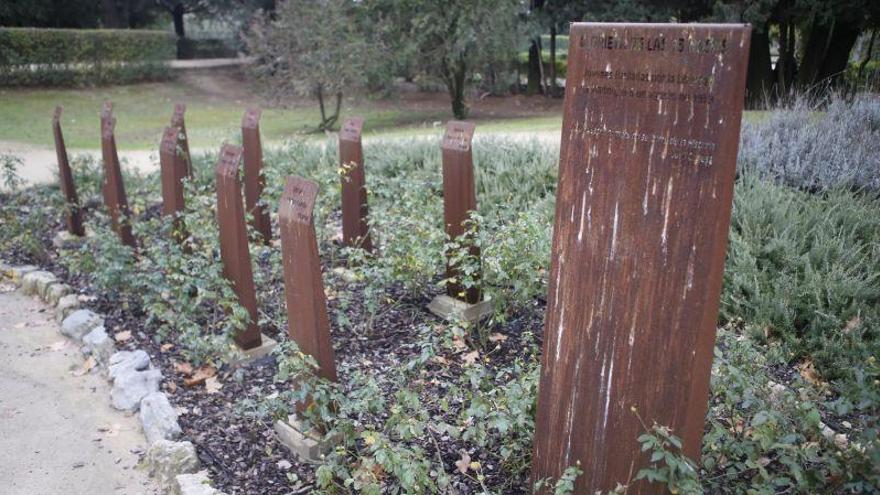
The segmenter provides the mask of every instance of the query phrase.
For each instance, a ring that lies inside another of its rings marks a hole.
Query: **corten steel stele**
[[[131,247],[136,248],[136,241],[132,233],[131,222],[131,213],[129,209],[118,157],[114,133],[116,120],[109,111],[106,116],[102,110],[102,131],[101,136],[104,177],[102,188],[105,203],[109,210],[113,228],[117,233],[122,243]]]
[[[556,478],[579,461],[584,473],[574,484],[578,495],[613,490],[617,482],[628,483],[649,461],[636,439],[654,422],[670,427],[682,439],[686,455],[698,461],[705,417],[733,189],[751,27],[743,25],[623,24],[575,23],[571,30],[557,197],[533,463],[533,479]],[[663,493],[665,486],[633,481],[628,493]]]
[[[186,104],[178,102],[175,105],[171,120],[171,126],[178,129],[179,133],[178,137],[180,150],[182,151],[182,156],[185,166],[186,174],[189,178],[193,178],[193,174],[190,151],[188,144],[188,139],[184,117],[186,109]]]
[[[368,251],[372,251],[372,246],[367,219],[368,214],[367,195],[361,135],[362,135],[363,119],[358,117],[354,117],[345,121],[339,134],[339,147],[341,175],[341,191],[343,242],[346,246],[361,247]]]
[[[262,151],[259,127],[259,121],[261,113],[260,109],[247,109],[242,120],[242,136],[244,163],[244,179],[246,211],[252,215],[251,219],[253,228],[260,234],[264,243],[268,245],[271,240],[271,224],[268,209],[261,199],[261,195],[264,187],[265,179],[261,172],[262,164]]]
[[[177,128],[170,126],[165,128],[160,146],[160,168],[163,202],[162,215],[173,215],[184,210],[185,205],[183,180],[187,177],[187,168],[183,156],[183,152],[179,146],[178,136],[179,132]]]
[[[449,121],[441,144],[444,206],[444,222],[449,239],[456,239],[466,233],[465,223],[469,218],[470,212],[476,210],[476,199],[472,152],[472,140],[476,124],[460,121]],[[481,296],[479,287],[464,288],[459,282],[447,284],[447,292],[449,296],[474,304],[480,302]],[[451,280],[460,280],[456,268],[447,263],[447,278]],[[470,254],[479,258],[479,249],[475,246],[471,246]],[[474,276],[479,278],[479,273]]]
[[[286,181],[279,208],[284,282],[289,324],[289,335],[297,344],[302,352],[311,356],[317,361],[319,376],[335,381],[337,377],[324,289],[317,241],[313,220],[313,211],[318,189],[317,183],[289,175]]]
[[[258,316],[254,282],[248,243],[239,176],[239,163],[241,159],[242,151],[240,147],[226,144],[222,147],[216,168],[217,202],[217,215],[219,227],[221,257],[223,265],[223,274],[232,284],[240,303],[247,311],[250,316],[250,321],[245,329],[241,331],[234,338],[239,347],[245,350],[261,346],[262,341],[258,326]]]
[[[57,159],[59,170],[60,185],[66,201],[66,224],[69,233],[78,236],[84,236],[85,234],[78,197],[68,159],[60,122],[63,109],[61,106],[56,106],[53,117],[53,132]]]

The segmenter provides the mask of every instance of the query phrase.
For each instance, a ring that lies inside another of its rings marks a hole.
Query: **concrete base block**
[[[325,454],[329,452],[337,442],[336,439],[328,441],[324,440],[323,436],[312,430],[304,432],[301,422],[292,414],[286,421],[280,420],[275,423],[274,429],[279,440],[283,445],[301,460],[307,462],[319,462]]]
[[[277,345],[277,342],[273,339],[263,334],[261,336],[262,344],[257,347],[241,351],[243,355],[241,359],[236,360],[230,363],[233,367],[242,366],[269,355]]]
[[[447,295],[443,294],[435,297],[427,306],[430,312],[448,321],[465,321],[470,323],[474,323],[492,314],[494,310],[490,298],[475,304],[470,304]]]

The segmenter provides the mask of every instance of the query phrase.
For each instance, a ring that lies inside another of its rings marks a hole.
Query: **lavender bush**
[[[823,112],[818,110],[806,99],[800,100],[790,108],[773,110],[766,119],[756,123],[745,122],[742,130],[739,166],[741,170],[753,169],[763,178],[799,188],[814,190],[842,187],[880,191],[880,96],[866,94],[849,101],[835,97]]]

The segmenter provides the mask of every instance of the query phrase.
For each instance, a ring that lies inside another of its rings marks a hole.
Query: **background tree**
[[[450,96],[453,115],[460,120],[467,117],[465,94],[467,86],[479,68],[511,64],[522,41],[523,26],[519,19],[523,4],[518,0],[447,0],[443,2],[423,2],[415,0],[377,0],[372,2],[365,2],[374,14],[381,11],[385,18],[402,24],[394,31],[404,33],[403,39],[392,40],[391,48],[406,44],[418,54],[411,62],[420,73],[439,78],[444,84]]]
[[[369,41],[372,35],[362,29],[357,10],[363,8],[362,4],[348,0],[286,0],[276,5],[275,13],[261,16],[254,24],[246,42],[252,54],[259,56],[254,72],[268,83],[271,90],[282,95],[291,91],[315,97],[319,104],[321,119],[318,128],[323,131],[332,128],[338,121],[344,92],[365,84],[368,65],[381,62],[379,43]],[[328,112],[326,102],[327,97],[335,98],[333,112]]]

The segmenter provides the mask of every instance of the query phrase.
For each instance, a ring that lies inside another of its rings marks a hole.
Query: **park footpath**
[[[89,300],[77,295],[51,273],[34,266],[12,266],[0,261],[0,479],[4,480],[4,494],[60,493],[83,494],[102,493],[138,494],[223,495],[210,485],[207,471],[201,470],[193,443],[182,440],[176,412],[160,389],[163,374],[151,365],[150,356],[142,350],[116,352],[114,341],[106,333],[102,316],[84,308]]]

